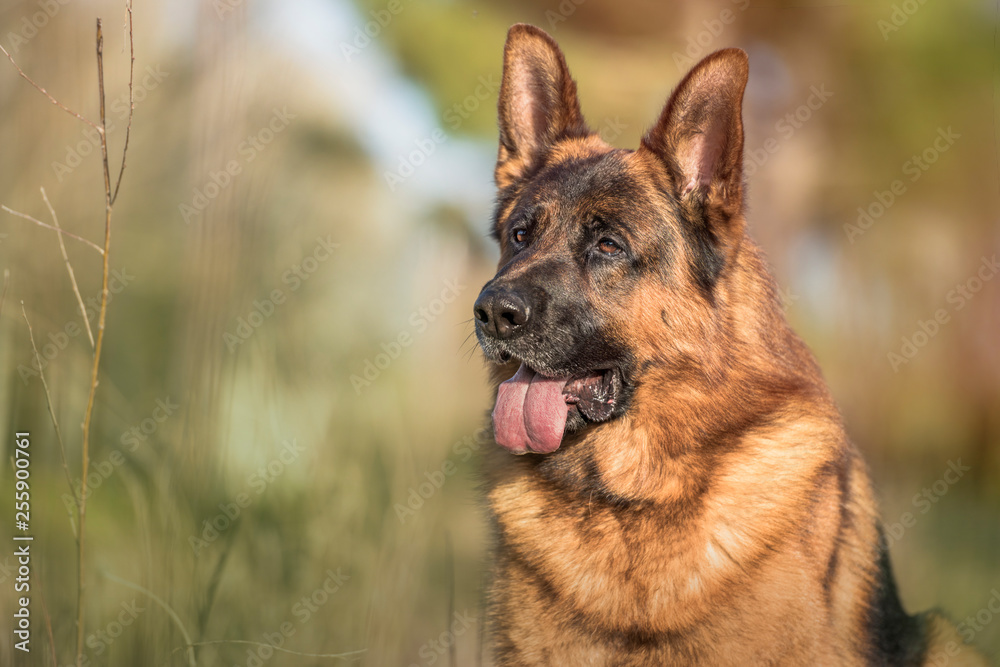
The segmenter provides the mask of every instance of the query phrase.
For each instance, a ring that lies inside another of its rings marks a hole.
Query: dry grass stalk
[[[105,230],[103,252],[101,303],[99,310],[89,393],[83,422],[82,461],[82,479],[86,480],[89,470],[89,445],[93,411],[98,383],[100,361],[103,345],[109,292],[108,287],[112,212],[117,190],[112,191],[106,130],[106,112],[103,64],[103,42],[102,21],[99,17],[96,21],[96,50],[98,77],[100,120],[99,131],[105,189]],[[76,660],[78,667],[82,667],[84,638],[85,564],[85,528],[87,499],[86,494],[80,494],[79,508],[78,557],[77,641]],[[134,96],[132,84],[134,73],[134,42],[131,27],[131,0],[125,2],[129,18],[129,40],[131,53],[129,94],[130,102],[130,127]],[[124,171],[127,147],[127,143],[123,152],[118,184]]]
[[[68,271],[72,287],[82,314],[83,320],[92,349],[95,343],[84,303],[75,278],[75,274],[69,259],[61,233],[57,235],[61,253]],[[45,191],[44,186],[40,188],[43,199],[49,211],[55,228],[61,231],[56,213],[49,200]]]
[[[98,245],[89,240],[64,230],[58,227],[52,226],[24,213],[11,209],[4,205],[0,205],[1,209],[11,214],[22,218],[42,227],[56,232],[61,235],[67,236],[88,245],[103,255],[103,249]]]

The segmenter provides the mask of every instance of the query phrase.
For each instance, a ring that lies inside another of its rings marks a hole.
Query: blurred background
[[[14,611],[13,433],[31,432],[33,652],[15,651],[11,631],[0,636],[0,664],[67,665],[74,661],[76,585],[73,504],[38,370],[45,373],[75,485],[88,494],[85,653],[89,665],[478,665],[487,530],[476,492],[476,470],[490,398],[471,326],[471,303],[495,267],[496,251],[487,237],[496,144],[495,107],[506,28],[521,20],[549,30],[566,51],[590,124],[614,145],[633,147],[689,65],[716,48],[738,45],[750,53],[751,76],[744,109],[751,229],[770,259],[792,323],[815,351],[879,488],[904,604],[911,611],[939,606],[957,620],[980,615],[969,638],[992,655],[1000,655],[1000,622],[987,606],[1000,589],[1000,231],[997,4],[985,0],[844,2],[738,0],[714,2],[428,0],[141,0],[135,3],[135,114],[126,169],[113,219],[110,304],[86,486],[80,486],[80,448],[92,350],[55,233],[0,210],[0,269],[10,273],[0,319],[0,416],[3,504],[0,525],[0,627],[7,627]],[[96,133],[48,102],[0,59],[0,204],[50,223],[43,187],[64,229],[98,243],[103,240],[103,177]],[[117,172],[128,114],[128,57],[124,3],[108,0],[1,0],[0,41],[25,71],[68,107],[98,119],[93,18],[104,18],[107,110],[113,176]],[[100,289],[101,256],[81,241],[64,241],[92,327]],[[33,358],[21,302],[34,329],[42,364]]]

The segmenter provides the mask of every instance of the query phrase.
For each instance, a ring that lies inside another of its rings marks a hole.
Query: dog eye
[[[610,239],[604,238],[598,243],[597,248],[603,253],[610,256],[614,256],[619,254],[622,252],[622,248],[617,243]]]
[[[517,229],[513,231],[512,236],[513,239],[516,244],[520,245],[525,243],[527,239],[527,229]]]

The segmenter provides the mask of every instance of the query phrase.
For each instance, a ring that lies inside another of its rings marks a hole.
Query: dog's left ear
[[[670,176],[675,195],[685,208],[704,218],[708,227],[715,227],[736,216],[741,211],[743,194],[742,173],[743,149],[742,100],[749,73],[747,54],[740,49],[730,48],[712,53],[696,65],[679,84],[667,103],[654,127],[642,138],[641,149],[652,152],[661,160]],[[711,229],[715,236],[726,236],[726,229]],[[727,231],[742,233],[741,229]]]
[[[503,73],[498,103],[498,119],[500,139],[495,176],[498,186],[502,188],[523,177],[545,150],[560,139],[589,134],[580,109],[576,89],[563,55],[555,41],[541,29],[525,24],[516,24],[510,28],[505,45]]]

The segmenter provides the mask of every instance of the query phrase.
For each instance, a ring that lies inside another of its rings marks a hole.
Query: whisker
[[[458,348],[458,352],[462,353],[467,344],[470,343],[470,338],[473,343],[469,348],[470,351],[474,351],[477,347],[476,342],[477,342],[473,337],[475,332],[471,332],[463,341]]]

